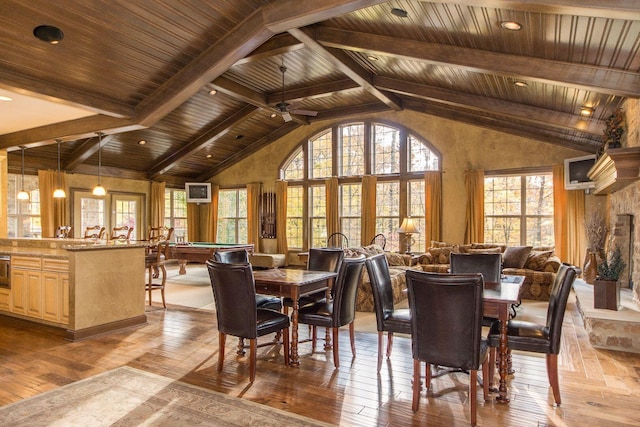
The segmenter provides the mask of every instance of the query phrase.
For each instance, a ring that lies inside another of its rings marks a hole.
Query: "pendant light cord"
[[[99,178],[98,185],[101,185],[101,144],[102,133],[100,132],[98,133],[99,139],[99,170],[98,168]]]

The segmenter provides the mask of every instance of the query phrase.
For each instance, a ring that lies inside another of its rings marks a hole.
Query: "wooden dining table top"
[[[518,303],[520,290],[525,278],[524,276],[503,276],[500,283],[492,282],[484,282],[483,300],[486,302],[495,302],[511,304]]]
[[[312,283],[336,277],[337,273],[332,272],[297,269],[278,268],[276,269],[260,270],[254,271],[254,279],[256,283],[271,284],[278,284],[301,285]]]

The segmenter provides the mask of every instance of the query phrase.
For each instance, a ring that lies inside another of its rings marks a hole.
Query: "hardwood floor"
[[[384,364],[380,375],[376,375],[377,335],[367,332],[356,332],[357,356],[352,361],[346,328],[341,331],[340,346],[341,368],[334,369],[330,351],[321,350],[311,355],[310,342],[300,345],[301,368],[284,367],[280,346],[260,348],[256,379],[252,386],[248,381],[248,367],[246,357],[235,357],[233,345],[228,345],[224,369],[220,375],[216,370],[218,344],[214,313],[209,311],[171,305],[166,311],[156,305],[148,311],[148,324],[80,342],[66,342],[61,331],[0,316],[0,406],[124,365],[144,370],[330,423],[344,426],[469,425],[468,377],[462,373],[435,378],[429,395],[422,391],[420,409],[416,414],[411,411],[411,386],[412,364],[409,338],[396,337],[391,360]],[[560,381],[563,404],[555,408],[547,381],[544,357],[514,353],[515,376],[509,382],[511,403],[507,405],[484,401],[479,387],[478,408],[478,426],[640,426],[640,413],[637,409],[640,395],[640,355],[591,349],[575,305],[575,298],[571,297],[563,329],[563,346],[559,359]]]

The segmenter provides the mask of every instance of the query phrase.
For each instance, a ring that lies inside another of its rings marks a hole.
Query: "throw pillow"
[[[452,248],[450,247],[442,248],[430,248],[429,251],[432,256],[432,260],[433,264],[449,264],[449,258]]]
[[[484,254],[497,253],[499,254],[503,252],[502,251],[500,247],[495,247],[491,248],[467,248],[465,253],[470,253],[468,254],[475,253],[486,253]]]
[[[404,257],[400,254],[398,253],[394,253],[387,252],[385,255],[387,259],[389,266],[403,266],[405,265],[404,261]]]
[[[553,251],[534,251],[532,250],[526,261],[524,268],[529,269],[536,271],[542,271],[545,264],[553,253]]]
[[[513,268],[520,269],[524,268],[524,266],[531,251],[532,247],[530,246],[510,246],[506,248],[503,257],[503,268]]]

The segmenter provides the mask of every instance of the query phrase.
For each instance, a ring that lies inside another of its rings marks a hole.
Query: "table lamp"
[[[410,217],[406,217],[408,218],[404,218],[398,230],[398,233],[403,233],[405,237],[404,236],[406,247],[406,254],[411,254],[411,246],[414,241],[412,234],[419,234],[419,230],[414,220]]]

